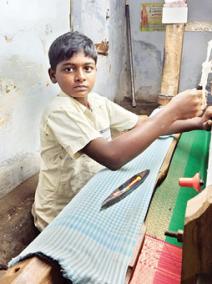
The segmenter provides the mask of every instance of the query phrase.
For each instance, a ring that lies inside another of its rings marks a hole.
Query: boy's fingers
[[[204,121],[203,126],[206,128],[210,128],[212,125],[212,120],[209,120],[205,122]]]
[[[204,110],[200,110],[197,114],[196,116],[200,117],[201,115],[202,117],[203,111]]]
[[[202,90],[192,89],[190,91],[189,89],[189,93],[192,95],[195,95],[202,96]]]
[[[203,102],[201,108],[203,112],[206,108],[207,106],[207,104]]]

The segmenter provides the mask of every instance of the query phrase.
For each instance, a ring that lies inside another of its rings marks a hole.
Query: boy
[[[55,40],[49,48],[49,58],[50,64],[49,75],[53,83],[58,83],[61,91],[54,99],[43,115],[41,127],[41,166],[34,204],[32,211],[36,227],[41,230],[52,220],[96,172],[105,167],[114,170],[118,169],[143,151],[156,139],[161,135],[196,129],[203,129],[207,127],[207,122],[211,115],[212,111],[209,107],[202,117],[202,92],[197,90],[188,90],[178,95],[165,107],[153,116],[142,121],[137,115],[128,111],[104,97],[100,96],[92,91],[96,77],[96,69],[97,55],[93,42],[84,35],[77,32],[68,32]],[[124,133],[111,140],[110,128]]]

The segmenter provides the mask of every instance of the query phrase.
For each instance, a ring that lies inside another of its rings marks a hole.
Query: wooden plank
[[[62,278],[61,273],[59,268],[55,263],[51,263],[37,257],[34,257],[30,258],[20,262],[7,270],[6,271],[1,273],[0,282],[2,284],[56,284],[60,283],[61,284],[67,284],[68,282],[66,279]]]
[[[180,137],[180,134],[177,134],[173,135],[174,138],[171,144],[164,160],[158,174],[157,181],[157,186],[164,180],[167,175],[168,171],[171,161],[172,157],[178,142]]]
[[[160,105],[164,105],[168,103],[173,96],[177,95],[179,87],[180,74],[181,58],[182,54],[183,42],[184,31],[185,27],[184,24],[166,24],[165,39],[164,62],[163,70],[162,75],[161,90],[161,94],[159,95],[158,102]]]
[[[183,252],[182,277],[182,284],[205,283],[212,283],[212,240],[211,242],[212,234],[212,185],[211,184],[195,197],[188,201],[186,212],[185,221],[184,231]]]
[[[146,231],[146,227],[143,223],[138,240],[134,250],[133,256],[128,268],[125,281],[125,284],[128,284],[130,280],[132,277],[134,271],[140,254],[143,244]]]
[[[49,265],[35,257],[28,259],[19,263],[6,271],[3,278],[0,281],[1,284],[23,284],[27,283],[46,284],[52,284],[51,275],[50,277],[51,268]]]

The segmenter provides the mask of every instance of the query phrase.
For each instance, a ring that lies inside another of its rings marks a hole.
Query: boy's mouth
[[[78,85],[74,87],[74,89],[81,90],[86,90],[87,88],[87,86],[83,85]]]

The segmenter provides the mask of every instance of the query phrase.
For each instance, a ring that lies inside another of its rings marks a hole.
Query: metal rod
[[[132,49],[131,31],[130,18],[130,11],[128,1],[126,1],[125,9],[126,21],[127,39],[128,51],[129,55],[130,73],[131,90],[132,102],[132,106],[135,107],[136,107],[135,93],[134,74],[133,62]]]

